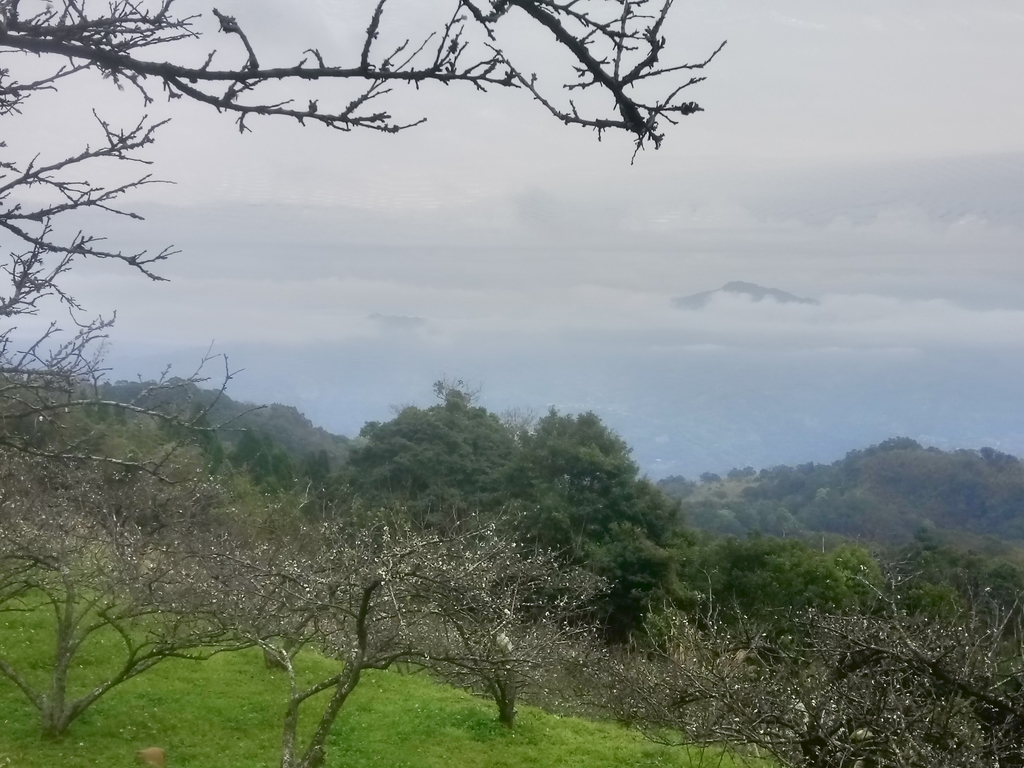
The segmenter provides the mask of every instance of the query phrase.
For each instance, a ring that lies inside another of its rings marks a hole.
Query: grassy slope
[[[276,768],[279,757],[280,720],[287,692],[282,672],[267,672],[258,653],[224,654],[204,663],[170,661],[115,690],[75,722],[64,739],[43,742],[37,730],[35,713],[11,683],[0,678],[0,768],[116,768],[132,766],[135,750],[151,745],[167,748],[169,768]],[[686,755],[683,750],[656,746],[616,726],[554,716],[523,706],[516,731],[510,733],[496,723],[494,707],[465,693],[435,684],[425,676],[376,673],[366,676],[337,722],[329,746],[327,767],[492,768],[566,766],[589,768],[632,766],[713,766],[728,768],[733,764],[719,755]],[[35,679],[42,677],[52,640],[40,615],[0,614],[0,651],[31,671]],[[88,644],[77,672],[83,688],[118,648],[112,636]],[[306,659],[306,675],[325,675],[335,664],[312,655]]]

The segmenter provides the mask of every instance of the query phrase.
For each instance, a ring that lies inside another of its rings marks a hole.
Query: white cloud
[[[90,306],[117,305],[123,322],[114,339],[193,345],[215,338],[223,345],[259,342],[289,346],[380,338],[392,332],[373,316],[422,318],[407,329],[423,345],[514,346],[528,345],[557,346],[570,337],[606,341],[610,348],[622,345],[712,345],[728,347],[768,346],[792,349],[839,347],[1019,350],[1024,344],[1024,309],[973,309],[942,299],[918,300],[868,294],[833,294],[821,296],[819,305],[779,304],[769,298],[760,302],[728,294],[716,295],[700,310],[677,310],[665,292],[634,290],[585,282],[569,286],[538,280],[535,284],[465,288],[388,280],[328,277],[314,280],[249,278],[179,279],[169,285],[139,283],[137,278],[102,276],[75,284],[80,295],[89,297]]]

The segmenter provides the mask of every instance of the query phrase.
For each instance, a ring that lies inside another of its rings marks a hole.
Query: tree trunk
[[[298,713],[300,702],[293,694],[286,713],[283,726],[282,749],[281,768],[294,768],[295,764],[295,757],[294,757],[298,723]]]
[[[41,726],[44,736],[54,738],[62,735],[69,725],[71,719],[66,700],[68,664],[58,660],[54,673],[50,691],[42,699],[43,705],[40,712],[41,718]]]
[[[41,729],[44,737],[53,738],[59,737],[63,733],[67,726],[65,715],[61,701],[53,701],[48,695],[44,700],[44,706],[41,712]]]
[[[499,720],[502,725],[510,729],[514,727],[516,711],[514,696],[512,699],[506,699],[498,702],[499,710]]]
[[[499,712],[499,722],[504,726],[510,729],[514,727],[516,712],[516,702],[518,691],[518,686],[512,676],[508,675],[491,681],[490,688]]]
[[[309,691],[301,693],[294,690],[285,716],[283,734],[281,768],[321,768],[326,756],[325,743],[335,720],[348,697],[358,684],[361,677],[361,671],[356,663],[350,659],[350,663],[346,665],[347,673],[337,681],[333,694],[320,717],[318,726],[310,738],[304,752],[300,755],[301,746],[298,742],[298,724],[300,707],[309,697]]]
[[[64,604],[57,617],[57,633],[53,673],[49,692],[42,697],[41,718],[41,726],[44,735],[52,738],[62,735],[70,723],[69,715],[66,704],[68,671],[74,652],[74,601],[76,596],[74,586],[69,579],[65,578],[65,597]]]

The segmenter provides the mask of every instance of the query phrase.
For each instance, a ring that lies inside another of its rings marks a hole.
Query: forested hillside
[[[347,437],[333,434],[315,425],[294,407],[280,404],[258,405],[237,401],[219,390],[204,389],[192,383],[182,381],[176,386],[155,387],[155,382],[139,382],[119,381],[102,385],[99,392],[100,397],[122,403],[133,403],[145,408],[169,407],[174,410],[185,413],[206,409],[205,423],[212,425],[225,425],[216,434],[229,448],[236,446],[249,433],[268,437],[294,461],[300,462],[312,454],[324,452],[331,466],[337,468],[346,460],[351,442]]]
[[[405,408],[392,422],[367,424],[356,441],[319,428],[291,405],[251,405],[191,384],[150,390],[154,383],[119,382],[101,387],[102,398],[149,407],[170,407],[180,412],[208,408],[204,423],[226,426],[216,431],[227,458],[248,469],[259,482],[283,489],[310,477],[325,486],[329,475],[365,504],[402,504],[422,515],[448,515],[453,508],[499,508],[513,497],[524,497],[535,480],[524,480],[524,447],[551,440],[564,448],[568,439],[588,440],[619,457],[635,478],[642,479],[627,445],[605,429],[579,425],[576,437],[545,435],[556,427],[550,418],[521,425],[505,424],[500,416],[466,402],[467,408]],[[824,533],[891,544],[908,543],[920,530],[952,531],[1024,541],[1024,462],[994,449],[944,451],[904,438],[895,438],[862,450],[853,450],[836,463],[778,466],[757,472],[750,467],[730,471],[724,478],[707,472],[696,482],[676,475],[657,482],[657,489],[679,502],[687,523],[698,529],[740,536],[755,532],[784,537]],[[537,425],[546,425],[538,437],[531,433]],[[604,481],[614,483],[615,470]]]
[[[731,471],[725,479],[706,474],[698,484],[675,476],[659,482],[659,488],[683,502],[690,523],[707,530],[738,535],[758,531],[774,535],[799,535],[805,533],[830,533],[888,543],[908,542],[919,530],[957,531],[1024,541],[1024,464],[1017,458],[990,448],[947,452],[934,448],[926,448],[911,439],[895,438],[866,449],[852,451],[844,458],[829,465],[807,464],[794,467],[781,466],[755,473],[752,469]]]
[[[1024,550],[1013,543],[1024,538],[1024,467],[1017,458],[990,449],[944,452],[901,437],[855,452],[832,464],[733,470],[724,478],[706,473],[698,483],[674,476],[653,484],[643,476],[627,444],[591,413],[572,415],[552,411],[537,419],[503,417],[479,406],[459,382],[436,382],[437,405],[403,408],[391,421],[367,423],[356,440],[330,435],[290,407],[251,407],[221,395],[204,421],[232,426],[198,439],[215,474],[242,473],[263,493],[297,497],[307,518],[362,516],[380,509],[398,509],[418,526],[440,530],[474,517],[513,523],[516,537],[532,548],[548,549],[610,581],[599,612],[610,636],[625,637],[643,623],[654,605],[691,609],[710,598],[730,615],[766,615],[812,605],[849,606],[865,599],[856,582],[862,566],[875,562],[863,545],[885,548],[883,560],[902,561],[922,585],[938,585],[933,600],[988,587],[1005,603],[1024,587]],[[218,393],[189,386],[158,391],[182,412],[211,403]],[[119,383],[104,391],[110,398],[146,402],[144,385]],[[869,566],[873,581],[882,579],[876,565]]]

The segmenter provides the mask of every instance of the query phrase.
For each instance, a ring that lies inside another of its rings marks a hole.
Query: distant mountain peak
[[[743,295],[749,297],[755,302],[759,302],[769,298],[781,304],[788,304],[792,303],[812,305],[820,304],[816,299],[800,297],[782,290],[765,287],[752,283],[741,281],[730,281],[717,290],[707,291],[683,297],[673,298],[673,306],[684,309],[699,309],[705,306],[712,297],[721,294]]]

